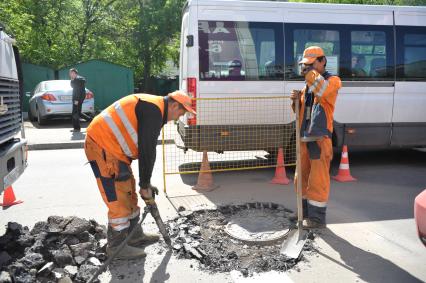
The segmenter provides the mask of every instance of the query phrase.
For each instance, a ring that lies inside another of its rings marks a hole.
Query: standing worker
[[[81,128],[80,123],[80,118],[82,110],[82,105],[84,101],[86,95],[85,84],[85,78],[79,75],[77,69],[71,68],[69,71],[69,75],[71,79],[70,83],[73,90],[72,95],[72,120],[73,128],[72,132],[80,132]]]
[[[301,66],[301,74],[304,76],[306,85],[302,90],[293,90],[290,97],[293,101],[293,111],[295,108],[295,103],[299,103],[300,107],[300,114],[301,140],[300,153],[302,173],[302,184],[304,227],[309,228],[325,228],[326,224],[326,211],[330,188],[330,176],[329,174],[330,164],[333,154],[332,146],[333,120],[334,109],[338,91],[341,87],[341,81],[339,77],[332,75],[325,70],[327,61],[322,48],[314,46],[306,48],[303,54],[303,58],[299,63]]]
[[[146,256],[142,246],[159,240],[159,235],[144,233],[141,226],[137,225],[140,215],[140,209],[138,205],[138,198],[135,187],[135,180],[130,166],[133,159],[139,159],[139,191],[146,204],[152,204],[154,200],[154,194],[158,194],[158,189],[150,184],[151,177],[156,157],[156,145],[161,129],[168,121],[177,120],[188,111],[195,115],[190,97],[181,91],[176,91],[165,97],[143,94],[135,94],[129,95],[117,101],[95,117],[87,129],[87,135],[85,143],[85,152],[97,181],[98,186],[103,199],[108,208],[108,216],[109,222],[107,234],[107,253],[111,255],[133,229],[137,229],[128,243],[119,253],[117,257],[123,259],[127,259]]]

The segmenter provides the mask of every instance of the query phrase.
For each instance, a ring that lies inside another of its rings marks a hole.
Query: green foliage
[[[150,89],[150,77],[159,74],[163,69],[167,60],[171,60],[177,64],[179,60],[180,23],[181,13],[185,0],[8,0],[0,1],[0,22],[5,25],[8,32],[16,37],[24,61],[31,63],[49,66],[56,69],[90,59],[102,59],[133,68],[135,72],[135,78],[142,83],[142,88],[146,91]],[[352,4],[426,5],[426,0],[292,0],[300,2],[341,3]]]
[[[143,79],[145,88],[149,77],[159,73],[165,65],[166,60],[178,61],[179,47],[179,32],[181,11],[185,0],[68,0],[9,0],[0,2],[0,22],[6,27],[6,31],[16,37],[24,62],[48,66],[56,69],[90,59],[101,59],[131,67],[135,70],[137,80]]]
[[[122,11],[122,17],[132,19],[126,22],[126,28],[121,32],[125,33],[126,42],[122,44],[129,53],[128,63],[135,69],[137,76],[141,76],[144,84],[143,88],[148,91],[151,87],[149,78],[154,75],[158,74],[165,66],[167,59],[171,59],[175,61],[179,50],[179,44],[175,44],[179,39],[180,21],[182,8],[185,0],[158,0],[146,1],[140,0],[136,1],[132,0],[123,0],[117,6],[117,11]]]

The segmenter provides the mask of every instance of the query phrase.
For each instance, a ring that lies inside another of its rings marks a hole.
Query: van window
[[[234,81],[279,80],[283,80],[283,40],[282,23],[276,23],[242,22],[218,21],[199,21],[199,60],[200,80],[230,80]]]
[[[288,24],[286,30],[286,39],[294,43],[285,45],[292,50],[286,50],[287,54],[286,59],[286,77],[291,80],[294,79],[301,80],[300,71],[300,67],[298,63],[303,57],[303,52],[307,47],[314,46],[319,46],[323,49],[327,59],[327,64],[326,69],[331,73],[335,75],[339,75],[340,47],[340,34],[338,30],[326,28],[327,29],[315,28],[315,25],[306,25]]]
[[[286,79],[291,80],[304,80],[299,74],[300,70],[298,63],[302,57],[304,49],[310,46],[315,45],[322,47],[327,58],[327,63],[326,70],[332,74],[337,75],[343,80],[393,80],[394,76],[393,27],[388,26],[348,25],[324,24],[295,24],[285,24],[286,50]]]
[[[397,38],[398,40],[397,45],[399,57],[398,59],[397,74],[398,79],[403,80],[417,80],[426,81],[426,27],[397,27]]]
[[[351,33],[351,77],[357,79],[362,80],[368,78],[387,77],[386,49],[386,33],[382,31],[352,30]]]

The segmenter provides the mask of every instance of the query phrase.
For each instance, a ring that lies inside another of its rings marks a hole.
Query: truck
[[[0,23],[0,193],[12,185],[22,174],[27,166],[27,142],[25,139],[25,134],[23,124],[22,109],[23,103],[23,79],[19,53],[15,39],[10,36],[5,32],[4,28]]]

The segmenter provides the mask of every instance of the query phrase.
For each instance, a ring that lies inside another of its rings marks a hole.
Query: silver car
[[[37,121],[40,126],[46,123],[47,119],[61,117],[71,117],[72,111],[72,89],[70,85],[70,80],[50,80],[48,81],[43,81],[39,83],[31,94],[27,93],[31,97],[29,101],[29,119],[32,121]],[[94,94],[86,88],[86,97],[82,106],[82,113],[88,114],[93,117],[94,113]]]

